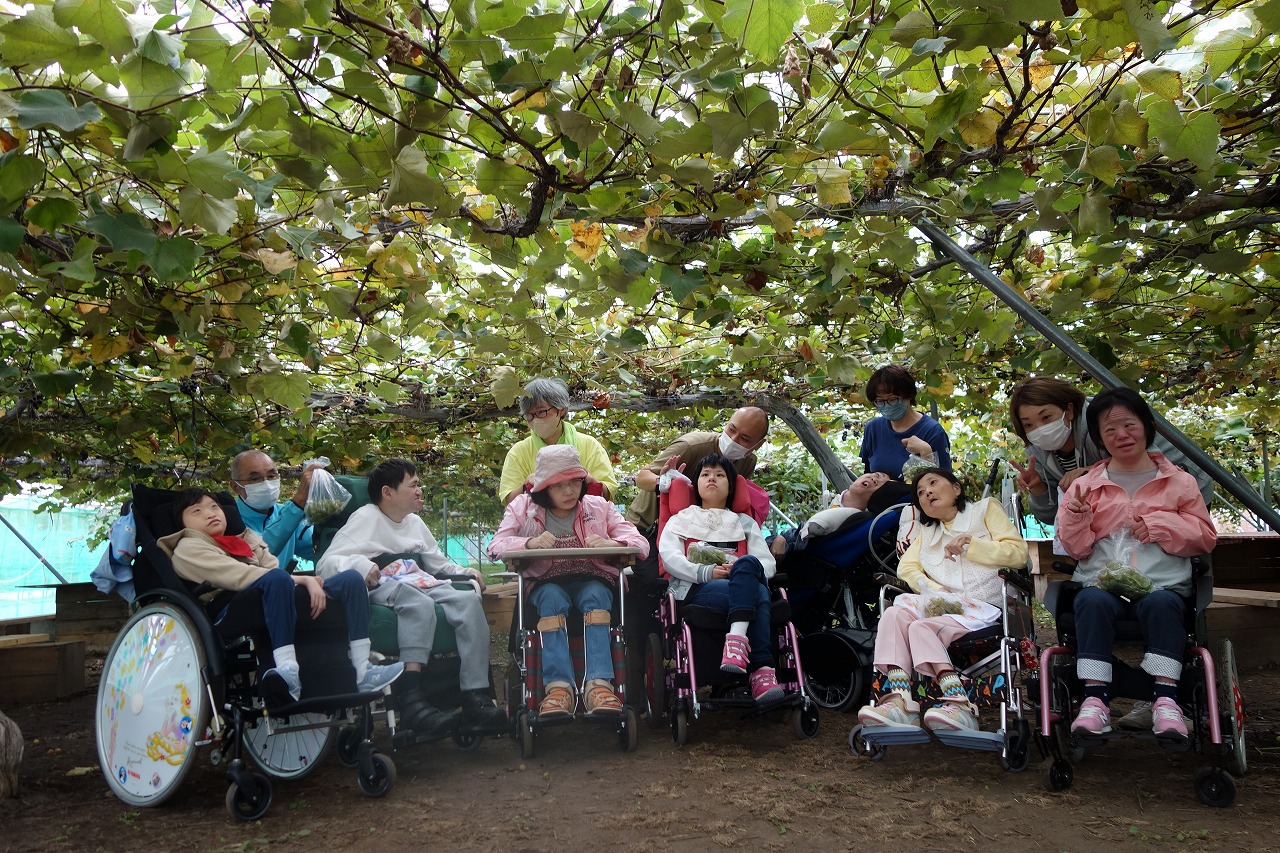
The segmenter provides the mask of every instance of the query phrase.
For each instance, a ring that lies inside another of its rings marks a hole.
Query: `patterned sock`
[[[885,674],[885,692],[899,692],[905,695],[909,695],[911,685],[910,678],[906,672],[900,668],[892,668]]]
[[[942,691],[944,698],[967,699],[967,693],[958,675],[954,671],[943,675],[938,678],[938,684]]]
[[[1160,682],[1156,682],[1154,688],[1154,699],[1168,698],[1176,702],[1177,698],[1177,683],[1169,684]]]

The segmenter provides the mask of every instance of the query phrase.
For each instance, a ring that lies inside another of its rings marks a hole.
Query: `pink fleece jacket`
[[[1209,554],[1216,544],[1216,531],[1195,478],[1174,465],[1160,453],[1148,453],[1159,469],[1156,478],[1140,487],[1131,500],[1125,489],[1110,479],[1108,472],[1109,459],[1099,462],[1072,483],[1057,514],[1057,535],[1067,553],[1079,561],[1074,579],[1088,585],[1096,584],[1098,573],[1107,561],[1115,559],[1131,565],[1115,548],[1111,535],[1127,525],[1131,530],[1139,519],[1145,521],[1150,541],[1138,545],[1133,565],[1152,581],[1154,587],[1189,594],[1191,586],[1190,556]],[[1090,510],[1083,512],[1070,512],[1067,503],[1087,494]]]
[[[630,521],[626,521],[610,501],[598,496],[586,495],[581,499],[580,510],[574,521],[574,532],[583,544],[589,535],[595,534],[618,542],[622,545],[639,548],[639,560],[648,555],[649,547],[647,540]],[[507,507],[504,517],[489,546],[489,553],[497,558],[511,551],[525,550],[527,541],[546,530],[546,509],[537,505],[528,494],[520,494]],[[617,566],[601,560],[593,560],[592,564],[606,573],[617,574]]]

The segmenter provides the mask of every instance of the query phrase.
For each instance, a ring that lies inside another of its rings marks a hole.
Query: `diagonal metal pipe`
[[[935,249],[949,257],[991,291],[1036,330],[1107,388],[1126,387],[1123,382],[1073,340],[1068,334],[1042,314],[1019,293],[1004,282],[990,269],[947,235],[943,230],[923,216],[916,216],[911,220],[914,227],[928,239]],[[1254,512],[1276,532],[1280,532],[1280,513],[1247,484],[1234,476],[1209,456],[1205,451],[1157,412],[1155,416],[1158,431],[1191,461],[1205,472],[1221,487]]]

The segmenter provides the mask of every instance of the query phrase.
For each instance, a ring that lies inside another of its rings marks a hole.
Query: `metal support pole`
[[[0,514],[0,521],[17,537],[19,541],[29,549],[40,561],[61,583],[65,584],[69,583],[36,548],[3,514]]]
[[[914,227],[926,236],[937,250],[949,257],[991,291],[1036,330],[1107,388],[1126,387],[1123,382],[1089,354],[1059,327],[1039,312],[1020,294],[1004,282],[985,265],[952,239],[940,228],[922,216],[913,220]],[[1276,532],[1280,532],[1280,514],[1246,483],[1233,476],[1157,412],[1155,418],[1158,431],[1193,463],[1206,473],[1220,486],[1257,514]]]

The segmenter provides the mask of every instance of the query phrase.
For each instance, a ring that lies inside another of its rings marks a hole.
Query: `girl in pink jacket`
[[[1077,675],[1085,684],[1085,698],[1071,731],[1096,735],[1111,731],[1109,703],[1115,621],[1125,615],[1138,619],[1147,645],[1141,667],[1155,679],[1151,727],[1157,736],[1178,739],[1187,738],[1186,724],[1176,699],[1186,641],[1185,612],[1192,585],[1191,556],[1210,553],[1216,543],[1216,531],[1195,479],[1149,448],[1155,436],[1155,419],[1148,405],[1133,390],[1122,388],[1105,391],[1094,398],[1085,413],[1091,438],[1111,455],[1071,483],[1057,517],[1057,535],[1068,554],[1078,560],[1073,579],[1085,585],[1074,601],[1078,647]],[[1132,581],[1112,579],[1118,569],[1145,578],[1137,587]]]
[[[521,575],[533,587],[528,599],[538,611],[542,650],[542,671],[545,696],[539,708],[539,717],[569,716],[575,711],[574,672],[567,639],[566,614],[573,605],[583,614],[585,625],[584,703],[587,715],[619,714],[624,709],[612,686],[613,666],[608,638],[613,596],[609,582],[615,582],[620,569],[598,559],[551,559],[535,561]],[[641,560],[648,554],[648,541],[607,499],[585,494],[591,479],[572,445],[550,445],[537,452],[535,471],[528,480],[530,492],[513,498],[490,545],[490,553],[497,556],[513,551],[535,549],[630,546],[638,549]]]

